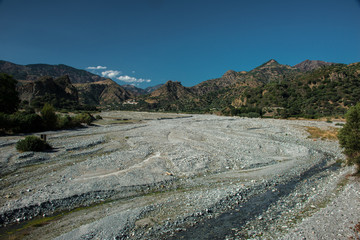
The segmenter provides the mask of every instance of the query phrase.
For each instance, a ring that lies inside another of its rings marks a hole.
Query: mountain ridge
[[[133,93],[129,92],[123,88],[114,81],[108,78],[101,77],[85,70],[78,69],[62,64],[55,65],[45,64],[35,64],[21,65],[6,61],[0,60],[0,72],[2,72],[13,76],[18,82],[19,87],[18,88],[23,99],[27,98],[29,100],[44,98],[37,95],[30,96],[29,84],[33,83],[32,85],[37,86],[38,82],[43,78],[53,78],[55,79],[67,76],[70,82],[78,91],[78,98],[77,103],[84,105],[97,105],[120,104],[129,99],[135,97]],[[53,84],[48,85],[48,89],[51,94],[60,93],[59,97],[64,95],[61,94],[62,90],[57,89],[51,89],[51,86],[56,86]]]
[[[257,115],[273,113],[273,116],[296,116],[300,114],[310,116],[316,115],[343,114],[348,107],[360,101],[360,83],[359,79],[360,71],[360,63],[353,63],[348,65],[332,63],[316,60],[306,60],[293,66],[281,64],[273,58],[248,72],[230,70],[226,71],[221,77],[204,81],[190,87],[184,87],[179,81],[169,81],[162,85],[155,86],[152,90],[141,89],[131,85],[120,86],[112,80],[99,77],[97,82],[93,79],[82,80],[82,83],[72,83],[77,90],[79,103],[119,109],[148,111],[149,110],[187,112],[211,112],[216,111],[225,114],[236,114],[243,112],[255,111]],[[21,85],[31,82],[32,74],[22,75],[26,80],[20,80]],[[57,65],[50,68],[72,69],[65,65]],[[35,64],[36,68],[40,68],[45,65]],[[38,70],[37,74],[44,73]],[[235,109],[246,109],[240,111]],[[11,66],[11,63],[6,66]]]
[[[226,71],[220,78],[204,81],[192,87],[184,87],[178,82],[175,89],[163,86],[157,95],[142,98],[143,101],[157,105],[151,105],[150,109],[154,109],[170,111],[197,112],[204,112],[221,111],[223,115],[242,114],[238,109],[245,109],[246,114],[250,111],[254,111],[258,117],[261,112],[275,116],[312,116],[319,115],[324,116],[344,113],[348,107],[360,101],[360,82],[359,78],[360,72],[360,64],[355,63],[349,65],[307,60],[296,66],[283,65],[272,59],[248,72],[237,72],[233,70]],[[140,105],[136,108],[144,110],[150,106]],[[184,91],[178,91],[184,88],[187,94],[178,94]],[[310,64],[311,67],[301,68]]]
[[[308,59],[304,61],[293,66],[304,72],[311,71],[312,71],[319,68],[319,67],[332,65],[336,63],[334,63],[321,61],[319,60],[310,60]]]

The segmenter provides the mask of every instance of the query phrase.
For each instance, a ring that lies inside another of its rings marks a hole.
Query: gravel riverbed
[[[46,132],[49,143],[54,147],[53,151],[38,153],[31,152],[21,153],[16,152],[15,143],[24,136],[0,136],[0,197],[0,240],[15,237],[26,239],[352,239],[359,237],[353,228],[360,220],[360,188],[358,179],[347,176],[354,170],[350,167],[341,167],[339,161],[344,158],[336,141],[310,139],[306,130],[309,126],[324,129],[335,127],[334,123],[316,121],[257,119],[218,116],[127,112],[102,112],[103,119],[92,126],[74,130]]]

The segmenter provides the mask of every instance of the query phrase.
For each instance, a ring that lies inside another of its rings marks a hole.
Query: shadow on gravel
[[[340,168],[340,165],[335,163],[329,166],[325,166],[329,157],[320,163],[311,168],[300,175],[295,177],[285,184],[275,186],[276,191],[273,191],[274,188],[263,193],[256,195],[240,205],[236,206],[233,210],[223,213],[219,216],[217,218],[207,219],[192,227],[186,228],[186,231],[179,232],[170,237],[162,236],[161,239],[223,239],[227,236],[233,236],[234,232],[233,229],[240,230],[247,222],[255,219],[265,212],[271,205],[275,203],[281,198],[290,194],[300,182],[313,176],[323,171],[329,170],[330,171],[334,171]],[[237,234],[236,237],[241,239],[248,238],[245,234],[241,235]],[[277,218],[281,217],[281,212],[278,212]],[[292,204],[295,206],[296,202]],[[232,198],[230,197],[230,203]]]

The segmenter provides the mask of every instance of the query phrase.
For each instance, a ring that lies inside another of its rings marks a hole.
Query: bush
[[[16,149],[21,152],[32,151],[43,151],[49,149],[51,149],[51,146],[47,143],[42,140],[38,137],[34,136],[28,136],[24,138],[26,139],[20,140],[18,141],[16,145]]]
[[[103,119],[100,115],[96,115],[95,118],[96,120],[100,120]]]
[[[77,114],[74,118],[75,122],[80,123],[84,123],[88,125],[89,125],[94,121],[94,117],[91,114],[87,113],[79,113],[81,114]]]
[[[41,114],[43,121],[45,129],[50,130],[52,130],[56,128],[57,122],[57,117],[55,113],[55,110],[53,106],[47,103],[45,103],[45,104],[41,111]]]
[[[0,127],[3,132],[11,133],[28,132],[32,132],[41,131],[43,128],[42,119],[39,115],[35,114],[29,114],[25,112],[19,112],[12,114],[8,114],[0,113]]]
[[[347,157],[347,165],[355,164],[357,168],[358,173],[360,169],[360,103],[359,103],[349,109],[345,116],[346,122],[342,129],[340,129],[338,137],[339,139],[340,146],[344,148],[344,153]]]
[[[23,132],[34,132],[43,130],[43,121],[41,117],[39,115],[35,114],[30,114],[19,112],[16,113],[11,115],[10,118],[12,126],[11,125],[11,130],[16,133]]]

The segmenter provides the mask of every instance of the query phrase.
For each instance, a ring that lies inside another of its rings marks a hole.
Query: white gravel
[[[58,220],[49,223],[38,229],[33,229],[28,238],[47,239],[51,238],[66,239],[144,239],[175,238],[196,239],[240,239],[244,238],[269,239],[346,239],[355,232],[349,228],[360,221],[359,213],[359,184],[354,180],[349,180],[351,184],[339,187],[352,168],[339,168],[335,160],[343,158],[337,142],[308,139],[305,126],[314,126],[324,129],[335,126],[326,122],[264,119],[250,119],[209,115],[193,115],[117,112],[101,113],[104,119],[96,126],[69,131],[48,132],[48,142],[56,148],[53,152],[39,153],[16,153],[14,145],[20,136],[0,137],[1,160],[0,201],[0,211],[3,227],[14,221],[27,221],[31,218],[81,206],[91,206],[67,214]]]

